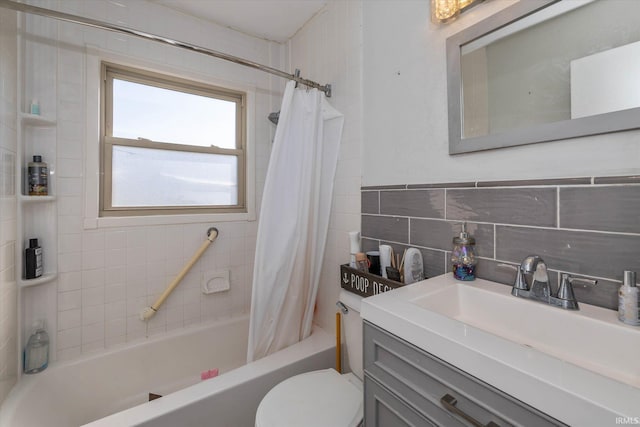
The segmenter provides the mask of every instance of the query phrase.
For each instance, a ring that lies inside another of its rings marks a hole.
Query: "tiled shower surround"
[[[2,8],[0,12],[0,89],[0,405],[17,380],[18,363],[17,344],[18,307],[17,302],[18,289],[17,291],[15,260],[16,229],[17,217],[16,212],[15,169],[15,159],[17,148],[16,110],[14,106],[17,95],[15,84],[17,67],[16,30],[16,13]]]
[[[515,271],[500,264],[519,265],[522,259],[531,254],[541,255],[548,266],[553,287],[557,286],[560,273],[567,272],[575,276],[599,279],[596,287],[573,285],[578,301],[617,310],[617,292],[624,270],[640,271],[640,176],[621,177],[596,177],[517,181],[502,181],[363,187],[361,193],[363,250],[374,250],[381,244],[391,244],[397,254],[408,247],[417,247],[422,251],[427,278],[450,271],[450,254],[453,236],[458,235],[463,221],[467,221],[469,233],[475,237],[478,257],[477,276],[509,285],[513,284]]]

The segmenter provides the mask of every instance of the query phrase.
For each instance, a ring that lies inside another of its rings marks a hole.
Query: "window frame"
[[[247,193],[247,93],[204,83],[109,62],[101,61],[100,141],[99,154],[99,202],[98,213],[100,217],[143,216],[158,215],[248,213]],[[125,146],[173,151],[235,156],[237,160],[237,180],[238,186],[237,205],[151,206],[121,207],[112,207],[112,146]],[[176,91],[235,102],[236,106],[236,148],[205,147],[165,142],[155,142],[150,140],[113,137],[113,78]]]

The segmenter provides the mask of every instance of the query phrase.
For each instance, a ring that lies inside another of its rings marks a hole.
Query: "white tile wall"
[[[135,40],[59,22],[57,32],[61,42],[57,55],[56,105],[49,111],[57,111],[58,272],[57,289],[57,358],[66,359],[190,325],[247,312],[249,308],[256,230],[256,222],[186,224],[167,226],[84,229],[84,175],[96,171],[97,165],[86,164],[84,157],[87,139],[84,107],[86,70],[81,46],[85,43],[163,66],[185,70],[267,90],[256,92],[256,200],[259,207],[274,129],[264,118],[271,111],[277,110],[284,81],[231,64],[139,40]],[[328,243],[319,294],[317,323],[332,331],[334,307],[339,288],[337,283],[338,265],[348,259],[347,231],[360,229],[360,211],[361,81],[362,12],[359,2],[332,1],[291,42],[291,69],[300,68],[306,77],[335,85],[330,102],[346,115]],[[58,2],[61,10],[101,19],[107,16],[138,28],[213,48],[283,69],[286,50],[282,46],[249,37],[145,3],[130,1],[115,3],[106,1],[72,2]],[[160,312],[146,324],[138,320],[139,311],[154,301],[203,241],[207,228],[213,224],[220,229],[220,237],[186,277],[180,287],[167,301]],[[204,296],[200,291],[201,272],[227,268],[231,273],[231,290],[224,293]],[[26,90],[36,94],[38,87]],[[276,93],[272,97],[261,93]]]
[[[0,63],[0,405],[16,381],[19,368],[17,346],[17,296],[15,251],[16,241],[16,173],[15,168],[17,145],[16,114],[17,108],[17,64],[16,13],[0,8],[0,52],[2,59]]]
[[[322,83],[332,83],[333,93],[329,100],[332,105],[344,114],[345,120],[335,181],[334,196],[327,243],[320,282],[315,322],[328,331],[333,332],[335,319],[335,304],[339,296],[339,265],[349,261],[349,248],[348,231],[360,230],[361,150],[362,142],[362,104],[361,100],[362,72],[362,3],[358,2],[334,0],[328,2],[327,6],[310,21],[291,41],[291,68],[299,68],[303,76]]]
[[[94,174],[99,165],[85,162],[86,146],[92,139],[85,118],[86,80],[99,78],[88,74],[85,65],[84,45],[89,44],[103,51],[118,53],[131,60],[138,59],[161,69],[183,70],[220,81],[256,88],[256,98],[254,132],[255,136],[257,199],[259,203],[270,151],[274,128],[266,119],[273,105],[278,104],[284,83],[265,74],[233,64],[150,42],[66,23],[56,23],[58,38],[57,61],[55,105],[50,107],[57,119],[56,169],[58,229],[58,280],[44,286],[57,286],[57,348],[53,350],[58,359],[74,358],[84,353],[99,351],[134,340],[249,311],[256,229],[255,222],[233,222],[85,229],[85,174]],[[90,1],[53,1],[49,6],[67,12],[113,22],[222,51],[281,69],[284,46],[258,39],[175,12],[152,3],[133,0],[114,1],[96,0]],[[138,319],[141,310],[153,303],[202,243],[210,226],[216,226],[221,234],[148,324]],[[203,271],[230,270],[231,290],[205,296],[200,290]],[[39,84],[34,83],[25,92],[37,94]]]

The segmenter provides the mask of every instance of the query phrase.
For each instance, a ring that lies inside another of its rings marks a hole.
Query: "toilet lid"
[[[355,376],[349,374],[343,375],[332,369],[327,369],[301,374],[290,378],[280,383],[270,390],[260,403],[256,415],[256,427],[297,427],[301,426],[310,427],[354,427],[359,425],[363,416],[363,399],[362,388]]]

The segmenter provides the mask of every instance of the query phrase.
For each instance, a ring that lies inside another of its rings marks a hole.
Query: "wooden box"
[[[340,269],[341,280],[341,287],[346,290],[365,297],[376,295],[405,285],[402,283],[384,278],[383,277],[351,268],[348,264],[343,264]]]

